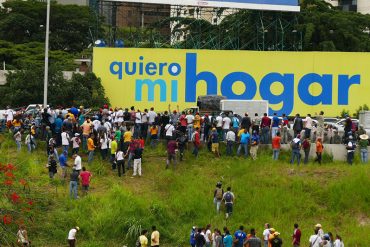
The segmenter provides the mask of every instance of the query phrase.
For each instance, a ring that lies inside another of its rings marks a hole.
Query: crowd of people
[[[269,223],[266,223],[260,239],[255,228],[250,229],[249,233],[244,232],[244,226],[240,226],[232,235],[230,228],[224,227],[222,231],[216,228],[212,231],[210,223],[205,228],[193,226],[190,235],[190,245],[193,247],[279,247],[283,246],[283,241],[279,232],[271,227]],[[308,241],[304,243],[301,240],[302,233],[297,223],[294,224],[293,232],[289,241],[290,245],[294,247],[304,246],[317,247],[345,247],[341,237],[337,234],[335,237],[331,232],[325,233],[324,232],[320,223],[315,225],[313,234],[309,237]]]
[[[252,119],[247,113],[241,118],[235,114],[223,115],[193,113],[170,109],[161,113],[155,112],[154,108],[140,110],[133,107],[124,109],[120,108],[111,109],[105,104],[99,111],[93,112],[82,107],[60,108],[56,109],[37,107],[32,115],[15,114],[10,110],[5,113],[7,129],[12,133],[18,150],[22,149],[23,139],[29,152],[33,152],[37,148],[39,141],[45,141],[48,158],[48,165],[49,177],[53,179],[58,170],[58,163],[61,171],[61,178],[66,180],[68,167],[72,168],[69,176],[70,198],[78,199],[78,188],[81,183],[84,194],[88,193],[90,182],[93,176],[82,163],[81,154],[86,153],[88,164],[94,160],[97,151],[100,151],[101,160],[109,162],[119,177],[126,174],[128,170],[132,169],[132,177],[142,176],[142,158],[145,147],[156,148],[159,141],[163,142],[167,149],[166,169],[184,159],[186,147],[192,146],[192,154],[197,158],[199,154],[199,149],[202,144],[217,157],[221,156],[220,144],[224,143],[226,156],[234,155],[248,157],[256,160],[260,144],[271,145],[273,160],[278,160],[282,144],[290,144],[292,153],[291,162],[300,164],[302,150],[304,154],[304,163],[308,164],[311,142],[315,143],[317,157],[314,161],[321,164],[324,144],[330,143],[346,145],[348,163],[352,164],[355,151],[358,143],[360,150],[362,162],[367,163],[367,155],[368,137],[365,131],[352,123],[351,118],[347,116],[343,136],[339,136],[339,132],[328,125],[324,125],[324,111],[317,114],[314,120],[309,113],[304,119],[298,113],[291,122],[284,113],[280,118],[276,113],[270,118],[266,113],[261,117],[256,113]],[[230,246],[230,232],[225,227],[223,236],[217,228],[210,238],[208,233],[210,229],[200,229],[193,229],[194,234],[192,246],[201,246],[201,236],[205,236],[205,246],[209,246],[211,240],[215,246]],[[219,183],[214,193],[214,200],[217,212],[219,212],[221,203],[225,202],[226,214],[227,219],[232,213],[235,196],[229,187],[225,193]],[[244,244],[251,247],[259,246],[255,231],[253,228],[248,236],[243,232],[244,237],[237,246]],[[332,237],[328,240],[320,234],[320,239],[312,243],[313,247],[324,246],[325,241],[335,241]],[[269,241],[267,247],[278,246],[278,241]],[[278,232],[271,232],[275,239],[279,239]],[[68,160],[71,156],[73,160],[71,165]]]

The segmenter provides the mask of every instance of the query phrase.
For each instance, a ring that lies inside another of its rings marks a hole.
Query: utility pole
[[[47,0],[47,13],[46,26],[45,45],[45,56],[44,75],[44,96],[43,103],[45,109],[47,107],[47,103],[48,85],[48,72],[49,48],[49,32],[50,14],[50,0]]]

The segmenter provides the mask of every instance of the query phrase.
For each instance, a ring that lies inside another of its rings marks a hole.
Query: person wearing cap
[[[244,129],[244,131],[240,136],[239,146],[237,150],[237,156],[240,156],[240,153],[243,148],[245,158],[249,157],[248,156],[248,145],[250,141],[250,135],[247,129]]]
[[[180,116],[179,114],[180,110],[179,109],[179,105],[175,106],[177,107],[177,110],[175,110],[171,111],[171,106],[169,103],[168,108],[168,112],[171,113],[170,116],[170,120],[172,121],[173,125],[177,126],[177,125],[179,121]]]
[[[210,142],[212,143],[211,147],[212,151],[216,157],[219,157],[220,156],[219,151],[219,133],[218,133],[216,128],[213,128],[211,134],[209,138],[210,138]]]
[[[282,240],[279,236],[280,236],[280,233],[278,232],[274,232],[273,234],[273,238],[271,240],[271,247],[281,247],[283,245],[283,241]]]
[[[271,242],[274,237],[274,233],[277,231],[273,228],[269,228],[268,243],[268,247],[272,247],[272,243]]]
[[[368,162],[368,154],[369,136],[367,134],[364,134],[360,135],[359,145],[360,149],[361,160],[364,164]]]
[[[73,136],[71,140],[72,142],[72,155],[74,154],[78,154],[81,141],[79,136],[81,135],[79,133],[75,133],[74,138]]]
[[[81,229],[77,226],[73,228],[69,231],[67,240],[68,240],[69,247],[75,247],[76,245],[76,236],[77,232]]]
[[[317,233],[320,237],[321,238],[325,237],[324,236],[324,232],[322,228],[322,225],[319,223],[315,225],[315,229],[319,230],[318,231],[318,233]]]
[[[253,131],[253,133],[251,137],[251,142],[250,153],[253,160],[256,160],[257,158],[257,153],[260,140],[258,133],[255,131]]]
[[[49,159],[47,167],[49,172],[49,175],[50,179],[53,179],[54,176],[57,172],[57,164],[55,160],[53,155],[49,155]]]
[[[197,229],[196,226],[193,226],[190,234],[190,240],[189,240],[191,247],[196,247],[196,240],[195,238],[197,233]]]
[[[315,160],[314,161],[314,162],[318,162],[321,166],[322,154],[324,147],[322,143],[322,138],[320,137],[318,137],[316,143],[316,156],[317,156]]]
[[[299,134],[291,141],[292,155],[290,163],[293,164],[294,164],[295,159],[297,159],[298,166],[300,163],[301,155],[300,151],[301,147],[301,135]]]
[[[347,155],[347,163],[351,165],[352,165],[354,157],[354,153],[356,148],[356,144],[354,140],[353,141],[353,136],[351,135],[349,135],[347,145],[346,143]]]

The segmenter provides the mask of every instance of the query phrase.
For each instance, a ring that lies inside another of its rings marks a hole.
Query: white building
[[[339,0],[324,0],[327,2],[331,4],[332,6],[337,7],[339,6]]]
[[[363,14],[370,14],[370,0],[357,0],[357,12],[359,12]]]

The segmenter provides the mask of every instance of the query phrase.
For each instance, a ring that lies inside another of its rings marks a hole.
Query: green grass
[[[112,172],[108,163],[102,163],[97,153],[93,164],[87,166],[85,155],[82,162],[94,174],[90,194],[75,201],[68,199],[68,183],[60,181],[59,176],[51,183],[48,178],[44,148],[31,155],[25,152],[17,154],[12,140],[4,139],[0,151],[0,162],[11,162],[17,165],[16,175],[26,177],[30,182],[31,194],[37,198],[32,217],[35,221],[28,225],[29,235],[35,246],[62,246],[66,244],[66,236],[72,226],[77,225],[82,229],[78,234],[78,246],[134,246],[137,232],[144,228],[148,229],[155,224],[161,233],[161,247],[188,246],[189,231],[193,225],[204,226],[209,223],[218,228],[226,226],[234,230],[243,224],[246,228],[255,227],[261,237],[264,223],[268,222],[280,232],[286,246],[290,245],[293,223],[299,223],[303,233],[302,244],[306,245],[316,223],[322,223],[325,232],[339,233],[343,238],[346,246],[370,246],[370,165],[365,166],[357,164],[351,167],[341,162],[331,162],[329,157],[325,158],[327,163],[320,166],[312,163],[300,167],[288,165],[289,153],[282,152],[281,161],[273,162],[269,151],[265,150],[261,151],[257,161],[241,158],[223,156],[219,159],[215,158],[203,148],[197,161],[187,151],[184,163],[180,163],[176,169],[165,170],[165,149],[160,146],[155,150],[145,149],[142,178],[119,177]],[[227,222],[223,214],[216,215],[213,203],[213,191],[218,180],[223,182],[224,187],[231,186],[236,196],[234,214]],[[10,225],[11,230],[16,231],[16,225]]]

